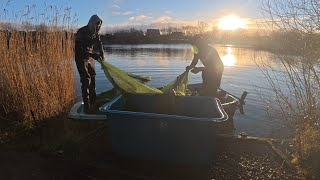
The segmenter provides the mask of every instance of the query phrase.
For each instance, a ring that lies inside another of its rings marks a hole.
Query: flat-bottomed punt
[[[214,155],[216,147],[216,138],[218,134],[233,134],[233,127],[230,127],[230,120],[221,105],[220,101],[216,98],[201,96],[174,96],[166,94],[132,94],[125,97],[119,96],[109,103],[101,107],[100,110],[106,113],[109,124],[109,137],[111,141],[113,150],[117,155],[134,159],[153,160],[167,161],[181,163],[207,163]]]
[[[221,102],[221,104],[225,112],[228,114],[229,118],[233,118],[236,110],[237,110],[238,106],[240,103],[238,98],[224,91],[218,91],[218,98]],[[199,96],[199,92],[200,92],[202,87],[202,83],[197,83],[199,84],[189,84],[188,87],[189,95],[194,96]]]

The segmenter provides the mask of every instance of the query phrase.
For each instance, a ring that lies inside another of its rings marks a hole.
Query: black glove
[[[104,55],[101,55],[100,53],[100,60],[104,60]]]
[[[199,67],[196,67],[192,69],[191,72],[195,74],[199,73],[201,70]]]

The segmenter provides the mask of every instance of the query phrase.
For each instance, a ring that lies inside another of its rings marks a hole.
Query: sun
[[[243,19],[233,15],[231,15],[223,17],[219,19],[218,18],[219,24],[218,23],[219,29],[226,30],[230,30],[243,29],[247,29],[247,23],[246,19]]]

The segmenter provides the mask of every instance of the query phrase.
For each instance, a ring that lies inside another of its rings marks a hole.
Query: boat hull
[[[125,157],[137,159],[150,160],[167,161],[179,163],[208,163],[213,158],[216,147],[216,138],[218,134],[232,133],[232,130],[225,128],[229,125],[229,120],[218,99],[207,97],[178,97],[175,103],[182,107],[176,108],[177,114],[163,114],[155,112],[135,112],[126,110],[123,96],[120,96],[106,106],[99,109],[106,113],[109,121],[109,137],[111,141],[113,151],[118,155]],[[149,97],[139,96],[140,103],[147,102]],[[192,118],[189,111],[203,111]],[[148,111],[150,111],[150,103],[147,103]],[[211,118],[209,115],[211,110]]]
[[[70,111],[69,110],[68,116],[69,118],[79,120],[94,120],[105,121],[107,118],[106,114],[101,112],[97,112],[93,114],[89,114],[85,113],[83,109],[84,105],[83,102],[79,102],[75,104],[74,104]]]

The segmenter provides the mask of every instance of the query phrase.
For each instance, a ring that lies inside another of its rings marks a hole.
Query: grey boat
[[[234,129],[230,127],[230,121],[219,100],[216,98],[201,96],[175,96],[164,94],[132,94],[125,97],[119,96],[109,103],[101,107],[100,111],[105,113],[109,122],[109,137],[111,141],[113,152],[120,156],[136,159],[167,161],[181,163],[208,163],[214,154],[216,147],[216,139],[218,134],[232,134]]]

